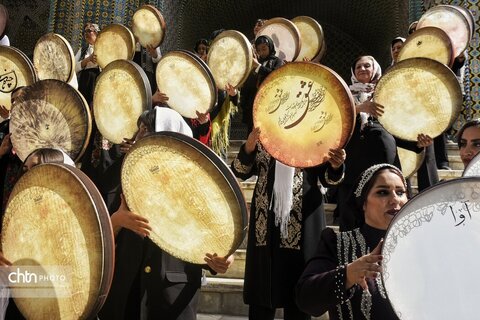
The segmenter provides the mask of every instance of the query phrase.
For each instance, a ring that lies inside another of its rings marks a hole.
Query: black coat
[[[245,151],[245,146],[241,147],[239,154],[232,164],[232,169],[236,176],[245,179],[253,175],[258,175],[250,210],[250,214],[244,288],[244,301],[248,304],[263,306],[271,308],[284,307],[294,305],[294,287],[304,267],[305,263],[314,253],[322,230],[325,226],[325,221],[322,197],[318,184],[319,180],[325,187],[329,185],[325,179],[326,173],[331,181],[339,181],[343,174],[343,166],[338,170],[334,170],[327,164],[312,168],[302,170],[297,168],[294,175],[293,196],[293,204],[288,225],[288,238],[284,239],[280,236],[279,226],[274,226],[275,214],[269,207],[272,196],[275,173],[275,159],[268,154],[259,143],[256,151],[249,155]]]

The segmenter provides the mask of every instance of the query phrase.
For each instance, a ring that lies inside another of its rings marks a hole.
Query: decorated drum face
[[[416,153],[412,151],[398,147],[397,146],[397,151],[400,161],[403,175],[407,179],[414,175],[419,169],[423,162],[425,158],[425,150],[419,153]]]
[[[451,66],[454,60],[452,46],[450,39],[446,33],[442,29],[435,27],[425,27],[416,31],[408,37],[398,55],[398,62],[406,59],[420,57],[433,59],[446,65]]]
[[[36,80],[36,74],[32,63],[21,51],[13,47],[0,46],[0,100],[0,104],[10,110],[11,106],[11,92],[16,88],[33,84]]]
[[[417,30],[429,26],[437,27],[443,30],[450,38],[452,45],[454,58],[460,55],[467,48],[470,38],[470,28],[469,23],[465,14],[454,6],[439,5],[429,9],[420,19],[417,25]]]
[[[354,102],[346,84],[335,72],[324,66],[308,62],[295,62],[287,64],[272,72],[262,84],[257,93],[254,103],[253,117],[255,126],[261,129],[260,140],[267,151],[280,162],[293,167],[311,167],[321,164],[327,160],[329,149],[343,147],[348,141],[352,133],[355,119]]]
[[[457,79],[452,71],[442,63],[426,58],[412,58],[399,62],[391,67],[382,77],[377,84],[374,95],[374,101],[384,106],[384,114],[378,119],[388,132],[399,138],[410,141],[416,141],[418,134],[429,134],[432,138],[436,137],[446,130],[456,119],[460,111],[463,101],[461,90]],[[412,119],[423,119],[418,121]]]
[[[94,53],[97,58],[97,62],[100,68],[104,68],[111,62],[118,60],[132,60],[135,53],[135,41],[133,33],[125,26],[118,24],[112,24],[101,30],[95,42],[94,49]]]
[[[165,93],[169,98],[168,104],[173,109],[185,117],[194,119],[197,118],[196,112],[207,113],[214,107],[217,101],[217,90],[209,68],[204,62],[193,54],[182,51],[171,51],[163,56],[157,65],[156,72],[156,80],[160,92]]]
[[[296,61],[302,61],[306,57],[309,61],[313,59],[318,56],[322,48],[324,41],[324,35],[323,30],[320,24],[314,19],[310,17],[306,16],[299,16],[292,19],[292,21],[298,29],[300,33],[301,43],[301,49],[299,54],[296,59]]]
[[[245,200],[237,181],[225,163],[208,148],[196,140],[181,134],[169,132],[161,132],[146,137],[136,142],[127,154],[123,163],[121,179],[124,196],[130,210],[148,219],[151,227],[150,239],[162,249],[172,255],[182,260],[203,265],[205,253],[216,253],[220,256],[226,256],[233,253],[241,243],[245,235],[247,223]]]
[[[253,60],[253,55],[251,45],[247,38],[240,32],[233,30],[227,30],[218,35],[214,40],[210,46],[207,59],[207,63],[211,71],[217,86],[220,90],[225,90],[226,85],[230,84],[235,87],[241,86],[248,77],[252,68]]]
[[[33,58],[33,62],[38,73],[39,80],[50,79],[55,79],[66,82],[68,83],[72,78],[75,72],[75,58],[71,47],[67,40],[58,34],[52,33],[48,33],[40,38],[37,42],[34,51]]]
[[[114,260],[114,239],[109,214],[100,194],[88,177],[79,170],[71,166],[56,164],[43,164],[35,167],[24,174],[16,184],[10,196],[2,224],[2,252],[13,264],[14,270],[37,275],[36,285],[30,284],[19,286],[12,284],[11,293],[19,310],[28,319],[90,319],[96,316],[107,296],[113,276]]]
[[[164,19],[162,15],[158,9],[151,5],[143,5],[134,13],[132,20],[132,31],[134,35],[138,40],[141,45],[146,48],[146,47],[150,46],[154,48],[158,47],[162,42],[164,38],[166,30],[166,25]]]
[[[479,313],[474,307],[480,299],[480,294],[476,289],[480,284],[480,279],[477,275],[480,268],[480,256],[478,252],[480,245],[480,177],[467,177],[440,183],[424,191],[404,205],[392,221],[385,236],[382,251],[382,275],[385,291],[393,308],[400,319],[428,320],[433,319],[476,319]]]
[[[274,42],[277,57],[286,61],[295,61],[301,50],[301,38],[299,30],[292,21],[282,18],[272,18],[267,21],[257,33],[257,37],[264,35],[269,36]]]
[[[94,116],[97,127],[100,132],[105,138],[114,143],[119,144],[126,138],[131,139],[137,131],[137,121],[139,117],[143,112],[151,107],[152,101],[151,87],[148,79],[144,71],[136,63],[126,60],[118,60],[109,64],[101,73],[98,77],[96,82],[93,101],[94,109]]]
[[[27,88],[21,100],[16,102],[11,114],[10,126],[11,140],[19,158],[23,161],[30,153],[39,148],[58,148],[65,151],[74,161],[79,160],[86,148],[91,132],[91,117],[88,105],[80,93],[69,85],[59,80],[48,79],[39,81]]]
[[[477,154],[470,162],[464,170],[463,175],[463,177],[476,176],[480,176],[480,154]]]

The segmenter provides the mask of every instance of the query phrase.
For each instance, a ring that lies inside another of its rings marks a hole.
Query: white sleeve
[[[10,46],[10,42],[8,37],[9,36],[5,35],[1,38],[3,39],[0,39],[0,45],[9,46]]]
[[[81,54],[81,49],[82,51],[81,47],[77,52],[75,56],[75,69],[76,73],[80,72],[82,70],[80,58]]]
[[[160,47],[157,47],[156,50],[157,54],[157,58],[153,58],[152,56],[152,62],[155,63],[155,64],[159,62],[162,56],[161,52]]]

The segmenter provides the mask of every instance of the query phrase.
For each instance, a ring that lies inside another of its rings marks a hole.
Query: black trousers
[[[254,305],[249,305],[249,320],[274,320],[275,316],[276,309],[262,306]],[[284,320],[310,320],[311,318],[310,316],[300,311],[296,305],[293,305],[288,307],[284,307]]]

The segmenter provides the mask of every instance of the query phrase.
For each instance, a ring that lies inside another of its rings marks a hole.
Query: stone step
[[[214,319],[226,319],[221,316],[248,316],[248,305],[244,304],[243,299],[243,279],[213,278],[207,278],[207,284],[202,287],[200,292],[198,308],[198,313],[206,315],[208,314],[220,316],[217,318],[198,318],[207,320]],[[283,310],[278,308],[275,318],[283,318]],[[320,320],[327,320],[329,319],[327,314],[320,317],[314,317],[311,319]]]

